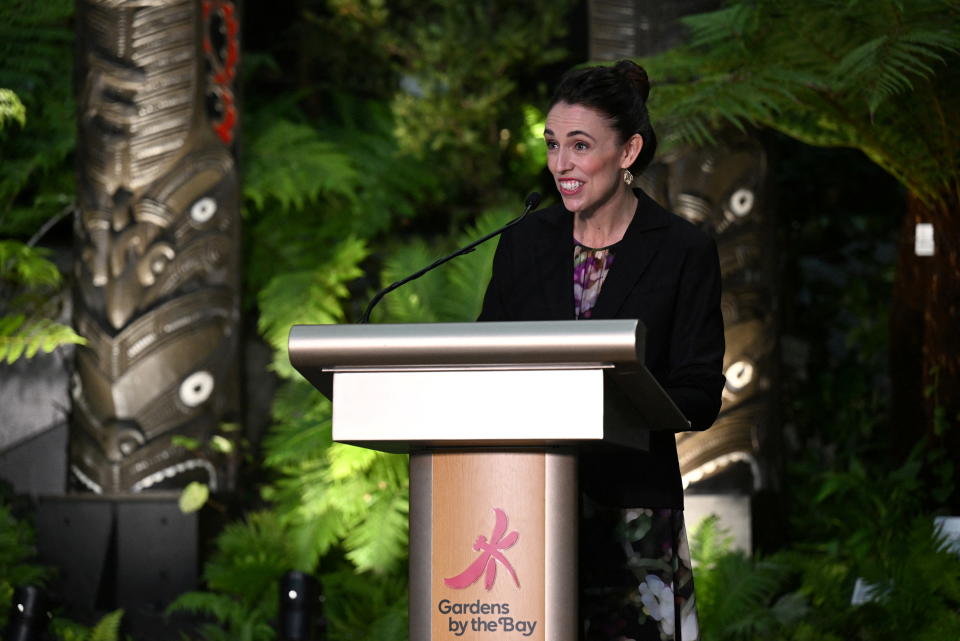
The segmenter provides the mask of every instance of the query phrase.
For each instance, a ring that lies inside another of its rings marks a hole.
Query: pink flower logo
[[[461,573],[456,576],[444,579],[444,583],[448,586],[455,589],[463,589],[476,582],[485,573],[484,587],[487,591],[491,590],[495,582],[498,562],[503,564],[519,589],[519,581],[515,571],[510,563],[501,551],[510,548],[517,542],[519,535],[516,530],[504,536],[508,526],[508,517],[501,508],[494,508],[496,520],[492,535],[489,543],[484,535],[479,535],[474,544],[473,549],[483,553]]]

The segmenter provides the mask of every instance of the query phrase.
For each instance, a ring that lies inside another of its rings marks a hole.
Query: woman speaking
[[[650,83],[644,70],[633,62],[623,60],[614,66],[576,69],[564,75],[551,102],[544,134],[550,171],[562,202],[533,214],[503,234],[497,248],[480,320],[502,321],[637,318],[646,326],[645,364],[696,431],[708,428],[718,414],[723,383],[722,366],[724,339],[720,302],[720,268],[715,242],[692,224],[660,207],[631,182],[652,160],[657,145],[646,106]],[[683,520],[683,497],[674,433],[657,430],[651,434],[649,452],[588,453],[581,456],[580,602],[584,641],[645,640],[691,641],[699,638],[690,560]]]

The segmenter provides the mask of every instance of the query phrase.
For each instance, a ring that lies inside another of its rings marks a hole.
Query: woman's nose
[[[560,149],[557,153],[557,170],[561,172],[566,171],[572,169],[573,165],[571,156],[564,150]]]

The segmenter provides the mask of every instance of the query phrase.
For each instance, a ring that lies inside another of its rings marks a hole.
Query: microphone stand
[[[541,199],[540,193],[533,192],[525,199],[525,207],[521,215],[512,221],[464,247],[459,249],[452,253],[437,260],[416,272],[382,289],[372,298],[360,319],[359,324],[367,324],[372,310],[381,299],[389,293],[407,283],[417,279],[439,266],[457,257],[474,251],[477,246],[498,235],[522,221],[532,209],[538,205]]]

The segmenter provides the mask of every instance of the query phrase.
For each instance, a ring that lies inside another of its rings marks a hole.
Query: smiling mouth
[[[565,193],[574,193],[580,190],[584,183],[578,180],[564,179],[566,180],[559,180],[558,183],[561,191]]]

